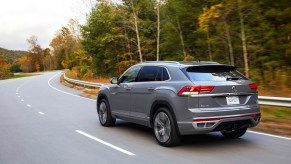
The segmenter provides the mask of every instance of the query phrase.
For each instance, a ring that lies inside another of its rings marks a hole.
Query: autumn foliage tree
[[[70,68],[70,70],[73,66],[71,63],[72,59],[72,55],[76,50],[80,49],[80,43],[79,45],[80,38],[80,34],[79,25],[77,21],[76,20],[70,19],[68,25],[68,27],[63,27],[59,30],[56,32],[55,36],[50,43],[50,47],[51,46],[53,51],[52,52],[54,57],[55,57],[57,64],[57,69],[61,69],[66,68],[64,69]]]
[[[43,51],[43,50],[39,44],[36,35],[35,37],[34,35],[27,39],[27,41],[29,45],[29,49],[26,55],[25,55],[19,59],[20,69],[24,72],[28,72],[43,71],[44,69],[44,64],[43,62],[45,57]]]
[[[0,56],[0,80],[3,79],[4,79],[8,78],[12,76],[12,73],[10,71],[10,67],[6,59],[2,56]]]

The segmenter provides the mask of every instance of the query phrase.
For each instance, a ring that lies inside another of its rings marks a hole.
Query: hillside
[[[11,64],[12,63],[17,59],[23,56],[28,52],[24,51],[21,51],[9,50],[2,48],[0,48],[0,56],[4,56],[9,63]]]

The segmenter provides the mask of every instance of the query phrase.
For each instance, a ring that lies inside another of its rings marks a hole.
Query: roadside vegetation
[[[108,0],[99,0],[92,4],[88,1],[84,1],[91,9],[87,16],[87,22],[82,26],[76,20],[70,19],[67,25],[57,31],[48,48],[42,48],[39,44],[36,36],[32,36],[27,39],[29,48],[27,52],[14,52],[12,56],[1,50],[0,66],[0,79],[11,77],[13,72],[34,72],[61,69],[71,69],[77,79],[93,80],[107,77],[118,76],[130,66],[142,61],[163,60],[208,60],[233,65],[250,78],[259,84],[260,95],[281,96],[290,96],[291,90],[291,25],[290,21],[291,1],[287,0],[276,1],[266,0],[251,0],[247,1],[237,0],[217,0],[213,1],[205,0],[142,0],[138,1],[128,0],[121,0],[119,4]]]
[[[9,78],[11,79],[20,78],[34,76],[39,74],[30,74],[22,73],[18,73],[20,74],[15,74],[11,77]]]
[[[259,125],[253,129],[256,130],[269,133],[291,137],[291,109],[289,108],[283,107],[265,106],[261,105],[260,108],[261,106],[262,119]]]

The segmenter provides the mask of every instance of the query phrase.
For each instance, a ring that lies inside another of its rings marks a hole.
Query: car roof
[[[166,66],[177,67],[182,68],[192,66],[199,66],[216,65],[223,65],[225,64],[220,64],[216,62],[208,61],[183,61],[179,62],[175,61],[147,61],[137,64],[138,65],[147,66],[145,65],[152,66]]]

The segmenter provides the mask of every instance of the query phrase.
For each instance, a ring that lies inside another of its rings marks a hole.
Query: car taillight
[[[251,83],[253,84],[249,84],[249,87],[252,89],[258,89],[258,84],[256,83]]]
[[[249,115],[254,118],[256,118],[261,117],[261,113],[257,113]]]
[[[178,93],[178,95],[188,95],[192,93],[196,93],[207,92],[211,92],[214,88],[214,86],[186,86],[182,88]]]

